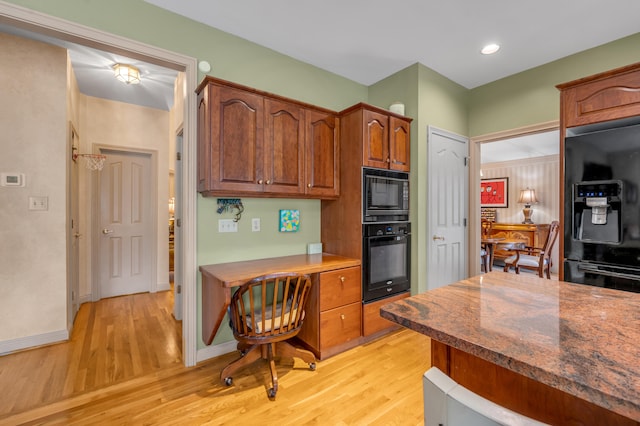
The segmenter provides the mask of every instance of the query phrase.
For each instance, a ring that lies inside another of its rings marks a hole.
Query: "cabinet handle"
[[[340,278],[339,278],[342,283],[346,282],[345,281],[345,277],[344,276],[340,276]]]
[[[260,179],[256,182],[261,185],[262,183],[263,185],[263,180],[261,179]]]
[[[390,158],[387,158],[386,161],[388,163],[390,163]]]
[[[270,185],[272,183],[271,180],[267,180],[266,183],[268,185]]]
[[[313,187],[312,186],[311,183],[308,183],[307,186],[309,188]]]
[[[343,314],[341,314],[341,320],[345,320],[345,315]]]

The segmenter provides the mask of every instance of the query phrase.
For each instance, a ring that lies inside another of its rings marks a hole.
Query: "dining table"
[[[528,241],[524,239],[520,239],[497,237],[481,237],[481,244],[487,252],[488,258],[488,267],[485,271],[491,272],[494,260],[495,252],[496,248],[503,250],[508,250],[508,251],[520,249],[524,249]]]

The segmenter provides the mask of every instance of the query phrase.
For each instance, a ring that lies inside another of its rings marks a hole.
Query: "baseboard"
[[[196,363],[235,351],[237,348],[237,341],[233,340],[231,341],[203,348],[197,350],[196,357]]]
[[[55,343],[66,341],[69,339],[69,334],[67,330],[60,330],[53,332],[37,335],[14,339],[3,341],[0,342],[0,355],[3,355],[20,350]]]

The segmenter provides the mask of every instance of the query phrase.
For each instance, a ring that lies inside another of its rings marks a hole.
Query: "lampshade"
[[[113,66],[115,77],[124,83],[129,84],[136,84],[140,83],[140,72],[136,67],[129,65],[119,63]]]
[[[519,203],[527,205],[530,205],[538,202],[538,201],[535,194],[535,190],[527,188],[528,189],[525,189],[521,190],[518,202]]]

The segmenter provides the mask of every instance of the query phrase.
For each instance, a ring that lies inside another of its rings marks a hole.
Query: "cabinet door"
[[[389,117],[383,114],[367,110],[363,110],[363,165],[378,168],[389,168]]]
[[[304,121],[303,110],[296,105],[267,98],[264,102],[265,112],[265,123],[264,170],[263,177],[265,186],[264,190],[268,192],[283,193],[304,194]]]
[[[197,130],[198,144],[198,177],[197,190],[200,192],[211,190],[211,152],[210,154],[212,140],[211,139],[210,122],[209,99],[209,86],[201,91],[198,95],[198,126]]]
[[[211,125],[211,189],[252,192],[262,192],[264,179],[263,170],[263,138],[264,134],[263,119],[263,100],[262,96],[232,88],[215,86],[210,93]]]
[[[306,152],[305,156],[306,170],[306,194],[326,198],[337,197],[339,193],[339,171],[340,167],[339,154],[339,132],[338,119],[334,114],[308,109],[305,112],[305,128]]]
[[[389,138],[390,164],[390,169],[408,172],[410,171],[410,123],[396,117],[390,117],[390,134]]]

